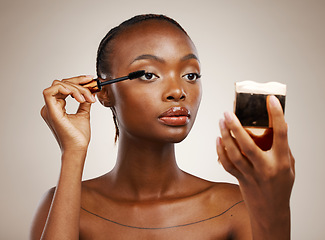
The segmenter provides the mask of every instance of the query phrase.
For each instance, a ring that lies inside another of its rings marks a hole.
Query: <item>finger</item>
[[[224,120],[222,118],[219,123],[220,127],[220,131],[222,136],[222,141],[229,160],[230,160],[238,170],[244,173],[249,173],[252,166],[247,159],[242,153],[242,151],[239,147],[237,142],[236,141],[231,135],[230,131],[225,124]]]
[[[221,138],[219,136],[217,139],[217,152],[219,159],[220,162],[225,170],[238,179],[243,177],[241,173],[229,159],[227,155],[226,151]]]
[[[94,76],[92,75],[83,75],[79,76],[70,78],[62,79],[62,82],[68,82],[79,85],[82,84],[88,83],[89,82],[94,79]]]
[[[88,116],[89,116],[92,103],[84,102],[85,103],[81,103],[79,106],[78,111],[77,109],[77,114],[84,114]]]
[[[73,81],[67,80],[66,79],[61,81],[62,84],[70,85],[70,86],[75,88],[78,91],[73,91],[73,94],[71,94],[77,101],[81,103],[86,101],[89,102],[94,103],[96,100],[94,96],[90,91],[89,89],[84,87],[80,85],[79,85],[77,81]]]
[[[253,165],[257,164],[262,157],[262,150],[255,144],[254,140],[253,140],[242,126],[235,114],[231,112],[226,112],[225,115],[225,123],[227,127],[233,134],[241,150],[250,161]]]
[[[74,97],[79,103],[82,103],[86,101],[90,102],[94,102],[96,101],[95,98],[88,89],[83,87],[79,85],[77,85],[67,81],[55,81],[54,83],[53,81],[53,86],[60,85],[61,85],[70,91],[70,95]],[[61,97],[57,97],[58,100]],[[65,95],[64,98],[66,97]]]
[[[268,115],[269,127],[269,128],[273,128],[272,114],[271,114],[269,106],[269,102],[270,96],[267,96],[266,101]]]
[[[288,148],[287,124],[285,121],[284,114],[280,103],[278,99],[274,96],[269,96],[268,99],[268,110],[270,114],[272,121],[273,130],[274,134],[273,147],[276,152],[279,153],[287,154],[289,147]]]
[[[64,100],[71,92],[71,91],[60,84],[58,84],[45,89],[44,88],[43,95],[44,99],[47,110],[50,114],[56,116],[57,114],[61,115],[62,113],[62,109],[64,108],[65,104],[65,100]]]
[[[78,102],[84,102],[85,100],[83,96],[75,85],[68,83],[70,82],[65,82],[56,80],[54,82],[53,80],[52,87],[53,91],[51,95],[51,96],[56,98],[57,99],[64,99],[69,95],[73,96]],[[61,95],[56,92],[56,88],[54,88],[59,86],[61,86],[69,91],[69,93],[65,95]],[[49,89],[51,89],[50,87]]]

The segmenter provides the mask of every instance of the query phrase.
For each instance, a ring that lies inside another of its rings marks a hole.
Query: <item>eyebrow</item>
[[[198,61],[199,62],[200,62],[197,56],[196,55],[191,53],[192,54],[189,54],[181,58],[181,61],[186,61],[187,60],[194,59]]]
[[[141,60],[145,60],[147,59],[156,61],[161,63],[165,63],[165,60],[157,56],[149,54],[142,54],[144,55],[140,55],[135,58],[131,63],[131,64],[137,61]],[[199,63],[199,60],[197,56],[196,55],[191,53],[191,54],[186,55],[179,60],[182,61],[182,62],[187,60],[194,59],[198,61]]]
[[[154,55],[148,54],[142,54],[144,55],[137,56],[131,63],[131,64],[135,62],[135,61],[144,60],[146,59],[153,60],[163,63],[166,61]]]

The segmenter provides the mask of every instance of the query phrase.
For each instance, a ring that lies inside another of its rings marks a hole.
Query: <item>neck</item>
[[[175,184],[181,177],[184,172],[179,169],[176,162],[174,144],[172,143],[160,143],[144,140],[139,141],[139,139],[133,140],[122,135],[119,140],[119,147],[116,165],[110,174],[112,184],[122,190],[127,196],[137,200],[153,200],[163,198],[173,194],[172,189],[175,191]]]

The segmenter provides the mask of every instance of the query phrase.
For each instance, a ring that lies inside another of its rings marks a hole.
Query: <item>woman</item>
[[[280,104],[275,97],[269,97],[268,107],[274,130],[274,142],[270,151],[262,151],[242,127],[233,113],[225,113],[225,119],[220,120],[221,138],[217,138],[217,151],[224,168],[238,179],[239,185],[209,182],[186,173],[179,169],[175,159],[174,144],[183,140],[188,134],[194,122],[201,98],[200,64],[195,46],[184,30],[172,19],[159,15],[141,15],[128,20],[110,31],[101,42],[98,52],[97,63],[97,75],[103,81],[126,75],[137,70],[145,70],[146,74],[142,77],[134,80],[121,82],[106,86],[97,96],[102,105],[111,108],[115,120],[119,142],[116,166],[108,173],[100,177],[82,182],[82,173],[90,137],[89,113],[91,105],[96,100],[90,91],[80,85],[92,80],[92,76],[81,76],[53,82],[52,86],[44,90],[45,105],[42,109],[41,114],[57,139],[62,153],[62,164],[58,184],[46,194],[37,211],[31,230],[31,239],[253,239],[290,239],[290,210],[289,201],[294,179],[294,160],[290,152],[287,139],[287,127]],[[65,98],[71,95],[81,104],[76,114],[69,115],[65,113]]]

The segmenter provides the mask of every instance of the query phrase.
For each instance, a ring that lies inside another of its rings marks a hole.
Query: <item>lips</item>
[[[165,124],[171,126],[181,126],[186,125],[189,121],[190,115],[190,111],[184,107],[172,107],[170,108],[159,116],[159,120]]]

